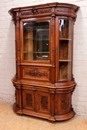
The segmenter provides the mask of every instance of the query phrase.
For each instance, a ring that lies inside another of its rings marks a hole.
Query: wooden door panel
[[[70,93],[68,94],[56,94],[55,99],[55,113],[57,114],[61,114],[68,113],[71,109],[71,94]]]
[[[37,92],[36,96],[37,96],[38,103],[37,112],[44,113],[45,113],[49,114],[50,112],[50,94],[42,92]]]
[[[23,108],[26,109],[34,110],[35,105],[34,100],[34,91],[28,90],[24,90],[22,91],[23,99]]]

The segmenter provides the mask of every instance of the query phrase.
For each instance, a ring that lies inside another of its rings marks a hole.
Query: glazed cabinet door
[[[51,25],[54,23],[54,19],[47,17],[43,17],[45,18],[39,18],[31,19],[33,18],[28,19],[24,19],[20,21],[20,25],[21,31],[20,35],[21,43],[22,43],[21,46],[21,78],[24,78],[39,81],[43,80],[42,81],[50,82],[50,83],[54,82],[54,71],[53,71],[55,67],[54,58],[54,45],[55,47],[54,40],[54,26]]]
[[[50,37],[50,20],[48,19],[44,19],[45,18],[41,19],[34,19],[36,20],[32,19],[29,20],[25,19],[27,20],[22,20],[20,26],[21,24],[21,33],[22,31],[21,36],[22,44],[21,59],[22,62],[40,62],[38,61],[42,62],[44,61],[49,62],[50,60],[50,41],[49,43]]]
[[[73,53],[72,55],[73,45],[73,21],[70,19],[66,19],[60,18],[58,19],[57,17],[56,22],[56,26],[57,34],[56,38],[59,38],[59,40],[56,39],[56,44],[58,49],[57,52],[58,50],[57,56],[57,60],[55,60],[60,62],[56,62],[57,67],[56,70],[57,70],[56,73],[58,73],[57,81],[59,81],[63,80],[61,81],[70,80],[72,79],[72,57]]]

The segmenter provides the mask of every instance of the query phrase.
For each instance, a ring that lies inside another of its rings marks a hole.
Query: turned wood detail
[[[67,8],[58,8],[60,7],[56,8],[56,12],[65,12],[74,13],[73,9]]]
[[[40,77],[44,76],[43,77],[45,76],[46,77],[49,75],[44,71],[45,72],[41,72],[36,69],[28,71],[25,72],[25,73],[30,76]]]

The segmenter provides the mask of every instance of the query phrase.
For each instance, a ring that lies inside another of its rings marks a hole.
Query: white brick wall
[[[15,90],[12,84],[11,79],[15,73],[15,34],[14,30],[15,30],[13,22],[11,21],[11,17],[8,13],[8,10],[14,7],[23,6],[25,6],[52,2],[54,2],[54,0],[30,0],[32,1],[27,0],[21,1],[23,0],[0,0],[0,100],[3,101],[14,103],[15,98],[14,97],[14,90]],[[55,2],[63,2],[75,4],[81,7],[77,14],[77,17],[74,28],[74,60],[73,65],[74,65],[73,69],[73,73],[77,84],[76,88],[73,94],[73,106],[75,110],[78,115],[85,116],[87,117],[87,0],[55,0]]]

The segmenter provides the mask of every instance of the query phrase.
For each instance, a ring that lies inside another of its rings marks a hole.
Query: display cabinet
[[[67,120],[73,117],[75,114],[72,107],[72,94],[76,85],[76,84],[73,77],[73,43],[74,23],[76,19],[76,13],[79,7],[75,5],[71,4],[61,3],[54,2],[56,3],[50,3],[41,5],[22,7],[12,8],[9,12],[12,16],[12,18],[15,24],[15,33],[16,55],[16,74],[12,80],[13,83],[15,87],[15,99],[16,101],[13,108],[16,113],[21,114],[37,117],[50,120],[51,121],[60,121]]]

